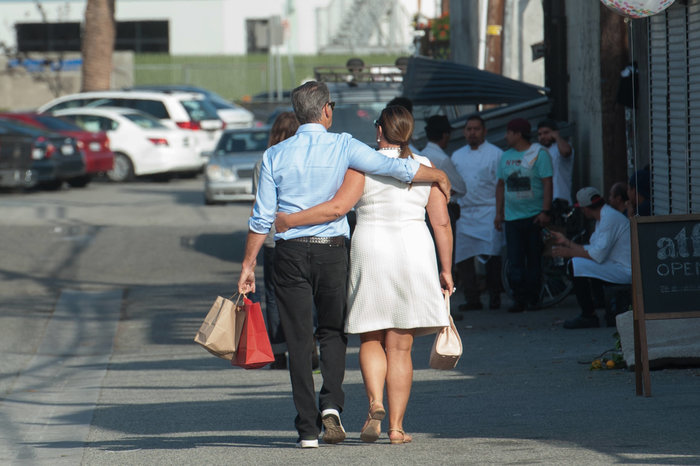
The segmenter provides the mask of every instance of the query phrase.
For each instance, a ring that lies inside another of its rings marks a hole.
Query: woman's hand
[[[448,272],[442,271],[440,274],[440,281],[443,292],[448,292],[450,296],[452,295],[455,290],[452,274]]]
[[[288,214],[283,212],[278,211],[276,215],[275,223],[274,223],[276,231],[280,233],[287,231],[290,227],[287,222]]]

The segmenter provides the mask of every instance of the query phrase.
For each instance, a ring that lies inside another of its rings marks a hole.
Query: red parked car
[[[27,124],[75,138],[79,148],[85,155],[86,175],[79,177],[73,178],[68,181],[71,186],[78,187],[86,186],[94,175],[112,170],[114,161],[114,155],[109,146],[109,140],[105,132],[92,133],[86,131],[69,121],[49,115],[28,112],[22,113],[11,113],[0,113],[0,117],[14,119]]]

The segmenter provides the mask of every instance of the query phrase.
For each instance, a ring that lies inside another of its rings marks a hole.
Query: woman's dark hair
[[[387,142],[400,146],[400,158],[414,157],[408,145],[414,129],[414,121],[412,115],[405,107],[395,105],[388,106],[383,109],[377,122],[378,126],[382,126],[383,135]]]
[[[271,128],[268,143],[268,148],[294,135],[299,127],[299,123],[294,113],[295,112],[281,112],[276,118]]]
[[[628,201],[627,184],[623,182],[617,182],[612,186],[610,195],[613,197],[619,197],[624,201]]]

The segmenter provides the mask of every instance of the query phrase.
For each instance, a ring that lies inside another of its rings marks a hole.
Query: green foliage
[[[136,54],[135,59],[134,85],[161,84],[188,84],[207,88],[231,100],[244,101],[249,97],[262,92],[267,92],[269,87],[269,56],[264,54],[257,54],[234,56],[225,55],[213,56],[174,56],[166,54]],[[291,89],[303,81],[314,77],[313,69],[317,66],[344,66],[348,59],[356,57],[349,55],[330,55],[318,56],[302,55],[304,56],[281,57],[282,87],[286,90]],[[398,56],[391,55],[360,56],[366,65],[393,64]]]

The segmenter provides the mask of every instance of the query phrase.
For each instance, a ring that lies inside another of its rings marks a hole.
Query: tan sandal
[[[411,436],[407,434],[401,429],[390,428],[389,430],[388,428],[388,433],[390,440],[391,444],[400,444],[411,443],[412,441],[412,436]],[[391,438],[391,434],[392,432],[396,432],[402,435],[400,438]]]
[[[381,433],[381,421],[385,418],[386,412],[382,404],[374,401],[370,403],[370,408],[368,413],[368,417],[360,433],[360,437],[363,442],[375,442],[379,437]],[[376,403],[377,407],[373,408]]]

